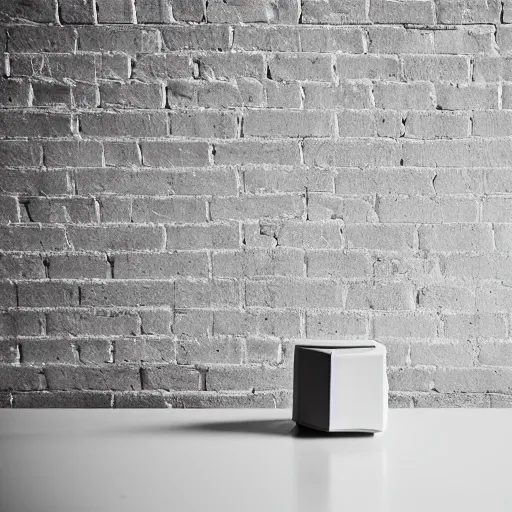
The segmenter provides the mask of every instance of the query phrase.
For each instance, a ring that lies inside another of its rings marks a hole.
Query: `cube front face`
[[[294,386],[294,405],[293,418],[298,424],[326,431],[347,431],[376,432],[383,431],[386,425],[388,404],[387,399],[388,389],[386,371],[386,351],[383,345],[365,340],[358,345],[353,342],[348,347],[345,341],[337,345],[333,341],[326,347],[314,342],[305,346],[296,346],[295,351]]]

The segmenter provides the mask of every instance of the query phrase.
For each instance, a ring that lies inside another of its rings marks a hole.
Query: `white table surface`
[[[373,436],[301,435],[290,420],[291,411],[281,410],[0,410],[0,512],[57,512],[256,511],[423,512],[512,511],[512,410],[491,410],[403,409],[391,410],[387,432]]]

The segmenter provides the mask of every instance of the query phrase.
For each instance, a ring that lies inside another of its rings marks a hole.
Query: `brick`
[[[380,56],[370,54],[366,55],[337,55],[337,74],[342,79],[363,79],[363,78],[375,80],[389,80],[398,79],[399,73],[399,62],[397,56]]]
[[[83,408],[111,408],[111,393],[92,391],[53,391],[49,392],[40,392],[18,393],[13,394],[13,407],[18,408]]]
[[[159,249],[162,247],[164,236],[163,228],[155,226],[128,226],[106,227],[87,227],[71,227],[67,230],[69,239],[75,250],[90,251],[131,250],[143,250]]]
[[[490,407],[490,395],[482,393],[422,393],[414,396],[414,407],[419,408],[486,408]]]
[[[0,104],[4,107],[27,107],[30,103],[30,84],[26,81],[15,79],[2,79],[0,82]]]
[[[173,320],[173,311],[166,309],[153,309],[149,310],[144,310],[139,312],[141,319],[141,333],[151,335],[166,335],[170,333],[171,327]]]
[[[102,366],[91,367],[64,365],[45,365],[45,375],[48,382],[48,388],[51,390],[71,390],[75,389],[84,390],[139,390],[141,387],[138,368],[118,365],[116,367]]]
[[[333,120],[331,116],[328,112],[322,112],[302,111],[298,112],[290,111],[285,112],[277,110],[249,110],[244,117],[244,136],[250,136],[273,137],[277,136],[302,137],[328,137],[332,135],[333,129]]]
[[[68,114],[27,113],[27,112],[5,112],[0,112],[0,136],[38,137],[54,137],[71,135],[71,116]]]
[[[49,167],[93,167],[102,165],[103,157],[102,145],[98,142],[94,141],[57,141],[53,142],[45,142],[43,146],[45,159],[45,164]]]
[[[489,395],[490,399],[490,403],[492,408],[510,408],[512,404],[512,397],[509,395],[491,394]]]
[[[148,306],[159,305],[172,307],[174,304],[174,282],[170,281],[146,281],[134,283],[121,282],[112,280],[102,283],[86,283],[81,285],[81,297],[80,304],[83,306],[99,306],[103,307],[112,306]]]
[[[485,179],[485,188],[486,192],[491,194],[496,193],[509,193],[512,189],[512,174],[511,169],[490,169],[485,171],[484,177]]]
[[[477,337],[494,338],[507,338],[507,326],[505,316],[497,314],[478,313],[474,315],[463,315],[459,314],[451,315],[446,315],[442,317],[445,337],[458,339],[465,339]]]
[[[240,293],[238,281],[232,280],[216,280],[200,280],[190,281],[178,280],[175,285],[175,303],[177,308],[197,308],[221,306],[238,306],[240,301]]]
[[[137,22],[143,24],[160,23],[164,24],[173,22],[172,7],[170,0],[138,0],[135,6],[136,12]]]
[[[400,138],[402,129],[402,118],[399,112],[392,111],[348,110],[344,110],[337,115],[338,119],[338,133],[339,137],[373,137],[380,136]]]
[[[496,137],[512,135],[512,129],[511,125],[512,117],[512,112],[504,111],[475,111],[473,118],[473,135],[485,137]]]
[[[350,108],[354,109],[358,108],[362,109],[372,107],[372,99],[370,84],[352,82],[341,82],[339,87],[318,83],[306,83],[303,88],[304,92],[304,107],[307,109],[311,108],[318,109],[337,109]]]
[[[512,278],[512,270],[509,266],[510,258],[507,254],[492,254],[487,253],[474,256],[465,254],[445,255],[441,261],[441,267],[444,275],[448,277],[455,277],[469,280],[474,279],[494,279],[507,280]]]
[[[437,105],[439,109],[446,110],[466,110],[471,109],[476,110],[497,109],[499,105],[498,89],[497,86],[476,84],[466,85],[460,85],[444,84],[438,83],[436,87]]]
[[[21,218],[23,222],[60,223],[87,224],[97,223],[97,218],[94,201],[93,199],[74,198],[72,199],[52,199],[34,197],[20,200],[21,208]]]
[[[512,355],[512,343],[505,341],[493,341],[489,342],[481,342],[479,345],[479,355],[478,357],[481,364],[495,366],[510,366],[510,363]]]
[[[16,366],[2,365],[0,368],[0,390],[5,391],[15,390],[16,391],[36,391],[46,389],[46,381],[42,370],[36,367],[24,366]]]
[[[175,26],[162,29],[161,32],[164,48],[169,51],[188,50],[212,50],[225,51],[229,49],[230,41],[229,27],[225,26],[218,26],[200,25],[191,27],[183,26]]]
[[[56,23],[56,15],[54,3],[50,0],[42,0],[35,5],[28,4],[22,0],[14,0],[2,6],[2,13],[3,17],[6,21],[27,20],[44,23]]]
[[[207,390],[248,390],[290,389],[292,386],[292,374],[291,369],[277,368],[271,366],[239,365],[212,365],[209,369],[206,375],[206,382]]]
[[[0,279],[41,279],[45,277],[45,270],[42,258],[38,256],[4,254],[0,254]]]
[[[473,350],[470,344],[466,342],[459,343],[449,342],[415,342],[411,344],[411,350],[410,357],[412,365],[432,365],[441,366],[449,362],[450,366],[459,367],[467,367],[473,365]]]
[[[70,85],[54,81],[42,81],[38,82],[32,82],[33,98],[33,104],[36,106],[43,106],[70,107],[72,99],[71,92],[71,87]]]
[[[512,291],[510,287],[505,284],[501,284],[492,282],[484,282],[477,287],[476,298],[476,302],[478,311],[491,312],[505,312],[509,310],[510,301],[512,300]]]
[[[137,392],[123,392],[114,394],[114,408],[125,408],[130,409],[139,408],[143,409],[152,408],[164,408],[168,407],[166,400],[167,398],[160,392]]]
[[[313,221],[333,219],[339,219],[347,223],[360,223],[376,221],[377,217],[373,209],[373,204],[363,199],[347,199],[325,194],[310,194],[308,197],[308,204],[307,213],[308,219]]]
[[[78,49],[82,51],[91,52],[121,52],[129,54],[148,53],[159,52],[158,32],[153,29],[138,28],[102,27],[97,26],[91,27],[78,27]]]
[[[365,2],[361,2],[357,0],[350,0],[342,2],[334,0],[321,1],[315,0],[303,0],[302,5],[302,23],[309,24],[337,24],[341,25],[352,24],[363,24],[369,21]]]
[[[493,250],[493,233],[491,227],[486,225],[466,224],[460,225],[434,225],[421,226],[418,231],[419,233],[419,245],[420,249],[435,251],[474,251],[487,252]]]
[[[154,390],[160,389],[169,391],[173,390],[180,391],[198,391],[200,382],[200,374],[195,368],[188,366],[180,366],[172,364],[165,365],[142,367],[142,379],[143,389]]]
[[[489,54],[496,53],[496,44],[494,36],[495,29],[491,26],[488,26],[478,27],[464,27],[453,30],[442,30],[434,32],[434,43],[436,53],[451,54],[476,54],[487,53]]]
[[[208,22],[213,23],[276,23],[285,25],[292,24],[297,24],[299,20],[300,5],[298,0],[278,0],[277,2],[270,0],[263,0],[255,4],[250,0],[211,0],[207,5],[207,12]]]
[[[237,77],[235,80],[231,79],[231,82],[221,81],[210,81],[203,84],[197,89],[197,102],[198,106],[208,108],[225,108],[241,106],[263,106],[263,86],[261,82],[252,78]],[[185,82],[180,82],[174,81],[168,85],[168,101],[170,105],[176,104],[179,106],[188,106],[189,98],[193,98],[194,92],[188,90],[184,86]],[[181,105],[185,98],[187,104]]]
[[[503,84],[502,87],[502,108],[505,109],[512,109],[512,88],[510,84]]]
[[[387,351],[386,356],[386,362],[388,366],[406,366],[409,360],[410,344],[408,340],[385,339],[380,341],[385,345]]]
[[[198,111],[200,112],[170,113],[170,131],[171,135],[183,137],[220,138],[237,138],[241,119],[237,114],[229,112],[208,112]]]
[[[402,58],[402,70],[405,80],[410,81],[445,81],[461,83],[468,82],[470,77],[470,64],[469,57],[457,55],[442,56],[438,55],[422,55],[418,56],[414,55],[404,55]]]
[[[0,283],[0,307],[2,308],[17,307],[17,289],[14,284],[9,282]]]
[[[348,314],[344,313],[320,312],[314,312],[308,311],[306,317],[306,328],[307,338],[328,339],[345,339],[350,338],[365,339],[368,334],[368,319],[363,315]]]
[[[42,161],[42,150],[40,145],[34,141],[0,141],[0,157],[4,166],[39,166]]]
[[[380,221],[385,223],[400,222],[425,223],[476,222],[478,214],[479,206],[476,201],[471,199],[433,198],[404,198],[393,196],[381,196],[379,199],[376,209]]]
[[[111,55],[104,54],[96,56],[96,71],[99,78],[117,80],[128,79],[131,74],[131,61],[129,55],[113,54]]]
[[[375,105],[377,108],[405,110],[427,110],[434,109],[435,105],[435,95],[434,86],[430,83],[426,82],[404,83],[384,83],[376,83],[373,88],[373,92],[375,100]]]
[[[388,315],[374,315],[373,320],[373,326],[374,336],[378,339],[382,337],[399,338],[434,338],[438,336],[438,321],[434,316],[413,314],[398,314]]]
[[[67,248],[67,243],[65,238],[64,229],[59,227],[25,226],[21,227],[5,226],[0,226],[0,249],[7,251],[17,250],[20,251],[49,251],[53,250],[57,251]]]
[[[258,219],[263,217],[268,218],[281,218],[285,219],[296,218],[302,218],[304,211],[304,202],[302,197],[299,196],[281,195],[279,196],[246,196],[241,198],[219,197],[212,198],[211,207],[211,218],[213,221],[224,220],[233,220]]]
[[[143,165],[154,167],[182,167],[205,166],[209,165],[209,148],[208,143],[202,142],[148,141],[141,143]]]
[[[501,56],[477,55],[474,58],[473,80],[476,82],[498,82],[502,80],[512,80],[512,59],[509,57]]]
[[[89,335],[96,336],[135,335],[140,333],[138,318],[135,314],[122,312],[104,311],[98,310],[94,312],[85,310],[79,311],[51,311],[47,313],[47,327],[48,335],[73,336]]]
[[[46,195],[64,195],[68,193],[68,184],[66,171],[56,171],[16,170],[2,169],[0,176],[0,190],[3,193],[16,194],[27,196]]]
[[[435,310],[440,308],[444,310],[459,311],[473,311],[475,308],[475,295],[473,291],[467,288],[447,286],[430,286],[432,287],[423,288],[418,291],[417,303],[420,308],[431,309]]]
[[[269,108],[288,109],[293,109],[300,108],[302,104],[302,91],[300,85],[297,83],[291,83],[289,84],[281,82],[277,82],[272,80],[265,80],[265,89],[267,100],[267,105]]]
[[[313,165],[322,167],[333,166],[368,166],[372,165],[377,166],[394,166],[399,165],[401,157],[401,147],[394,141],[387,141],[367,139],[357,139],[356,138],[339,142],[312,140],[306,140],[304,143],[304,160],[307,165]]]
[[[208,260],[206,252],[174,252],[172,253],[157,253],[150,254],[132,253],[115,255],[114,260],[114,270],[116,279],[167,279],[177,276],[208,277]]]
[[[412,289],[409,284],[380,283],[375,285],[359,284],[349,284],[345,307],[348,310],[365,310],[369,309],[376,310],[410,310],[414,309],[414,303]]]
[[[283,308],[289,307],[294,308],[301,307],[336,307],[341,308],[343,301],[343,289],[341,285],[335,281],[331,281],[315,279],[296,279],[276,278],[272,280],[246,281],[246,302],[248,306],[272,307]]]
[[[312,222],[290,221],[277,224],[266,224],[262,222],[256,225],[245,225],[245,238],[247,246],[272,247],[277,243],[282,247],[295,247],[307,249],[333,249],[342,248],[344,241],[341,226],[337,221],[317,222]]]
[[[179,197],[180,198],[142,198],[133,200],[131,216],[132,221],[138,223],[147,223],[145,222],[157,223],[174,222],[172,223],[189,222],[204,222],[207,220],[206,215],[206,204],[204,199]]]
[[[437,194],[465,194],[470,193],[477,194],[481,194],[483,190],[483,183],[482,172],[477,169],[441,169],[436,172],[435,178],[432,184]]]
[[[434,1],[430,0],[419,0],[412,2],[404,2],[389,0],[371,0],[370,4],[369,15],[370,20],[374,23],[422,24],[436,24],[436,15]]]
[[[177,363],[181,365],[221,363],[228,364],[242,363],[242,340],[236,338],[216,339],[212,340],[188,341],[177,341]]]
[[[85,83],[86,82],[78,82],[71,88],[72,96],[72,105],[77,108],[96,108],[100,106],[100,102],[99,89],[97,85]]]
[[[446,368],[442,369],[438,369],[435,375],[435,388],[440,392],[488,392],[505,393],[510,394],[512,388],[511,383],[512,369],[508,368]]]
[[[84,113],[80,115],[80,124],[81,130],[84,135],[100,136],[129,136],[137,137],[142,135],[146,137],[155,137],[168,135],[167,118],[164,113]]]
[[[78,351],[79,361],[84,364],[93,364],[93,365],[106,363],[110,363],[113,361],[112,344],[108,339],[102,339],[100,338],[96,339],[86,338],[82,339],[74,340]]]
[[[205,0],[171,0],[172,10],[174,18],[178,21],[185,21],[200,22],[204,20],[206,7],[205,4]]]
[[[502,23],[507,23],[505,24],[511,23],[512,19],[512,12],[511,7],[512,7],[509,0],[505,0],[502,4],[502,20],[501,18]]]
[[[413,408],[414,406],[413,400],[412,396],[398,392],[389,392],[388,395],[388,400],[389,408]]]
[[[21,342],[21,352],[23,356],[23,363],[38,364],[45,363],[67,363],[69,364],[78,363],[78,354],[69,340],[25,340]]]
[[[301,44],[300,33],[296,26],[281,26],[277,27],[266,25],[262,26],[236,26],[234,30],[233,44],[233,48],[245,50],[255,50],[289,52],[299,52],[301,49]]]
[[[388,377],[390,390],[397,391],[429,391],[434,388],[434,371],[430,368],[388,368]]]
[[[204,338],[213,332],[213,312],[208,310],[191,309],[183,310],[179,310],[175,310],[174,318],[174,322],[172,326],[172,333],[180,339],[182,340]],[[234,334],[231,330],[229,334]]]
[[[322,54],[307,54],[280,53],[272,55],[268,62],[268,67],[271,78],[278,81],[309,80],[331,82],[333,78],[333,70],[330,56]]]
[[[411,53],[416,54],[427,54],[434,53],[434,38],[432,32],[427,30],[407,29],[397,26],[380,27],[378,26],[372,26],[368,28],[369,40],[368,48],[370,53],[397,54]]]
[[[196,54],[193,59],[198,68],[200,77],[209,81],[217,79],[230,79],[240,77],[246,77],[258,79],[262,79],[265,73],[265,67],[262,55],[256,54],[232,53]]]
[[[167,226],[167,250],[173,250],[222,249],[233,249],[239,247],[239,233],[238,226],[234,224],[210,224],[203,226],[199,225],[193,226]]]
[[[110,276],[110,267],[105,256],[70,254],[65,255],[50,255],[46,263],[49,276],[52,279],[104,279]]]
[[[498,0],[440,0],[438,7],[438,22],[444,24],[465,24],[488,23],[499,23],[501,5]]]
[[[496,30],[496,38],[497,42],[500,52],[508,52],[512,50],[512,31],[510,26],[504,25],[500,25]]]
[[[138,166],[141,162],[141,156],[138,144],[135,142],[104,142],[103,144],[105,163],[106,166],[120,167],[127,166]]]
[[[483,204],[482,220],[485,222],[509,222],[512,217],[512,206],[509,199],[496,197],[486,197]]]
[[[79,302],[78,286],[66,283],[52,282],[45,281],[39,282],[29,282],[19,282],[17,286],[18,292],[18,301],[20,307],[61,307],[78,306]]]
[[[511,143],[510,139],[487,139],[445,140],[414,142],[404,142],[403,147],[404,166],[437,167],[457,167],[461,166],[468,167],[508,167],[512,161],[510,155]]]
[[[337,169],[335,177],[335,190],[338,195],[359,195],[382,194],[429,195],[434,192],[432,184],[432,180],[435,173],[431,170],[408,169],[401,167],[394,169]]]
[[[101,107],[122,107],[145,108],[163,108],[165,101],[163,87],[159,84],[146,84],[135,82],[127,84],[115,83],[104,83],[100,85]]]
[[[135,23],[135,10],[131,0],[96,0],[96,7],[98,22],[101,23]]]
[[[247,353],[246,362],[250,364],[256,363],[257,364],[276,365],[281,362],[280,348],[281,344],[278,340],[263,339],[257,338],[248,338],[245,344]],[[241,361],[235,361],[236,363]]]
[[[214,277],[229,278],[235,278],[276,275],[277,276],[303,276],[304,272],[304,255],[302,251],[294,249],[277,247],[273,249],[247,249],[242,252],[214,252],[212,261]]]
[[[300,36],[301,51],[308,52],[334,53],[338,52],[359,54],[364,53],[365,44],[362,30],[360,28],[346,27],[308,27],[303,29],[299,32]],[[291,47],[288,51],[292,51]]]
[[[255,336],[266,337],[264,336],[281,337],[296,337],[300,336],[300,322],[299,313],[295,311],[277,311],[273,309],[257,310],[247,310],[243,311],[237,310],[214,311],[213,332],[215,336],[222,335],[247,336],[250,333]]]
[[[269,408],[282,407],[286,407],[281,400],[277,400],[282,396],[277,392],[260,392],[228,393],[224,392],[220,393],[214,392],[202,391],[197,393],[174,393],[168,399],[173,409],[174,408],[182,409],[197,408]]]
[[[0,335],[4,337],[33,336],[41,335],[42,331],[43,319],[40,314],[32,311],[11,311],[7,312],[0,312]]]
[[[93,0],[67,0],[59,5],[59,15],[61,23],[66,24],[93,24],[95,19],[94,3]]]
[[[38,78],[42,76],[59,80],[67,78],[75,80],[93,81],[96,75],[95,68],[95,57],[91,54],[47,54],[43,55],[27,54],[14,54],[10,56],[10,64],[11,76],[37,76]]]
[[[333,180],[332,173],[328,170],[317,168],[313,168],[302,166],[256,166],[245,166],[242,170],[245,193],[252,193],[298,192],[303,192],[306,186],[309,191],[333,192]]]
[[[9,39],[8,42],[8,51],[16,53],[40,53],[38,52],[70,53],[75,50],[76,38],[74,31],[70,28],[45,26],[43,27],[24,25],[19,26],[13,26],[8,28]]]
[[[458,112],[429,111],[425,112],[408,112],[405,124],[405,136],[409,138],[426,139],[432,139],[447,138],[452,139],[469,137],[471,132],[470,114],[466,112]],[[474,112],[475,119],[478,112]]]
[[[379,254],[374,257],[373,266],[373,274],[375,279],[383,280],[390,279],[402,280],[407,279],[416,282],[437,282],[442,280],[438,256],[434,254],[423,254],[420,256],[411,256],[406,253],[400,254],[391,254]]]
[[[7,224],[14,222],[19,222],[18,207],[17,201],[15,197],[4,196],[0,196],[0,222]]]
[[[174,341],[168,339],[134,338],[128,338],[115,341],[115,350],[116,364],[121,363],[131,363],[150,362],[161,363],[170,362],[174,363],[176,359],[176,353]]]
[[[231,142],[216,143],[214,146],[214,154],[215,164],[268,164],[287,165],[300,163],[300,151],[299,144],[295,141],[270,141],[266,142],[254,141],[235,141]]]

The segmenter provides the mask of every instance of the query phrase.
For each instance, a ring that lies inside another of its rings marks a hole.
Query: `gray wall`
[[[294,338],[373,337],[387,345],[392,406],[511,406],[512,346],[510,339],[512,219],[512,24],[510,2],[475,0],[288,0],[123,0],[2,0],[0,43],[5,52],[0,85],[0,298],[0,402],[6,406],[289,406]]]

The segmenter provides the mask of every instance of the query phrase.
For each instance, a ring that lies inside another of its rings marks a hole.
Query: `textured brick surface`
[[[512,264],[512,10],[509,0],[52,0],[10,0],[0,6],[0,292],[0,406],[9,407],[290,407],[293,349],[296,339],[376,338],[387,346],[392,407],[511,407],[512,349],[510,322]]]

